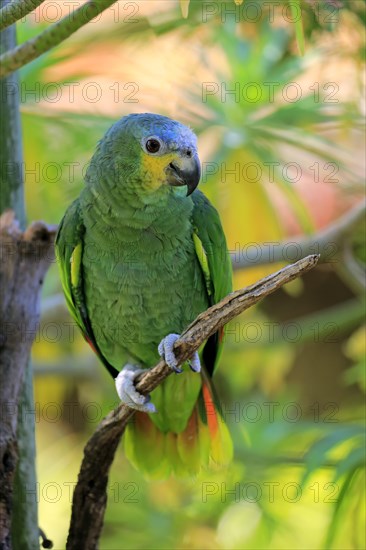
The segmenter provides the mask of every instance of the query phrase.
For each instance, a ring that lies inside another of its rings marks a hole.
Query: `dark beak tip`
[[[171,185],[180,186],[187,185],[187,191],[186,195],[187,197],[191,195],[197,187],[199,183],[201,175],[201,167],[198,158],[193,158],[191,166],[185,169],[182,169],[173,162],[169,164],[170,175],[172,179]]]
[[[195,190],[199,184],[201,176],[201,167],[199,161],[197,160],[196,162],[195,169],[192,174],[188,182],[187,183],[187,196],[191,195]]]
[[[187,192],[186,196],[188,197],[189,196],[194,192],[197,187],[199,183],[199,179],[200,179],[199,177],[196,181],[192,181],[186,184],[187,186]]]
[[[193,192],[194,191],[193,187],[189,187],[187,184],[187,190],[186,197],[190,196]]]

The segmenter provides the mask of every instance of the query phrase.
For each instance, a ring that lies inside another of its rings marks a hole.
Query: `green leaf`
[[[345,459],[341,460],[338,465],[335,472],[334,481],[336,481],[343,475],[360,467],[365,466],[366,460],[366,451],[365,442],[363,438],[360,446],[352,449]]]
[[[337,446],[354,437],[357,436],[363,435],[364,431],[364,427],[357,425],[348,425],[346,426],[338,427],[334,432],[319,440],[312,446],[305,457],[306,469],[301,483],[303,486],[313,472],[322,467],[328,458],[328,453]]]
[[[355,483],[355,479],[357,475],[357,470],[352,470],[348,475],[343,484],[337,500],[335,504],[333,513],[332,517],[327,533],[325,542],[323,546],[324,550],[329,550],[332,546],[336,535],[338,524],[338,520],[343,517],[340,513],[341,511],[342,505],[345,501],[352,485]]]

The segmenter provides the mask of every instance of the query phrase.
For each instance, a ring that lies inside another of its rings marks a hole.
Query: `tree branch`
[[[342,242],[346,239],[355,226],[364,218],[366,209],[366,202],[362,201],[355,206],[335,222],[320,232],[310,237],[294,237],[293,239],[280,242],[256,243],[252,246],[231,253],[233,265],[233,269],[236,270],[268,264],[281,262],[296,261],[305,256],[311,254],[319,254],[321,263],[338,261],[343,252]]]
[[[24,17],[28,14],[34,10],[41,4],[46,0],[13,0],[12,2],[6,5],[0,9],[0,31],[6,28],[17,21]]]
[[[4,77],[8,75],[41,55],[54,47],[58,45],[109,7],[118,1],[116,0],[89,0],[77,9],[70,13],[62,19],[49,27],[39,35],[14,48],[0,56],[0,78]]]
[[[0,215],[7,209],[11,208],[20,224],[21,229],[25,229],[26,222],[23,185],[23,157],[22,142],[21,138],[22,134],[19,106],[20,101],[19,94],[19,82],[17,74],[13,74],[5,78],[0,80],[0,117],[1,121],[0,128],[0,183],[1,187],[0,200]],[[16,35],[15,26],[6,29],[0,33],[0,55],[12,48],[16,47]],[[10,4],[5,3],[4,9]]]
[[[14,212],[9,210],[0,217],[0,278],[1,282],[0,309],[0,377],[1,381],[0,392],[1,413],[0,440],[0,548],[7,550],[12,546],[10,529],[17,525],[18,531],[14,537],[19,544],[13,544],[18,548],[38,547],[38,535],[37,516],[32,515],[32,520],[36,525],[30,525],[27,519],[28,514],[27,507],[32,508],[25,498],[27,490],[33,490],[33,487],[24,486],[26,476],[21,476],[23,485],[18,486],[17,503],[23,514],[16,523],[13,513],[13,490],[15,474],[19,474],[18,460],[20,452],[32,453],[33,449],[27,449],[27,444],[19,439],[18,427],[23,422],[24,400],[18,418],[18,408],[24,385],[30,350],[39,320],[39,307],[40,293],[44,276],[53,258],[53,244],[56,228],[47,226],[41,222],[34,223],[23,233],[14,217]],[[21,468],[32,468],[34,457],[28,462],[22,456]]]
[[[33,492],[36,488],[35,453],[35,421],[33,415],[23,415],[18,412],[33,409],[33,389],[32,366],[29,360],[31,336],[23,342],[19,333],[19,342],[11,348],[12,336],[7,333],[14,329],[15,333],[32,326],[33,321],[37,318],[40,289],[38,282],[43,269],[41,258],[29,265],[29,255],[26,259],[21,256],[21,250],[32,250],[34,245],[33,238],[26,242],[31,235],[27,232],[27,237],[20,235],[26,226],[23,174],[22,132],[19,107],[20,101],[18,74],[14,73],[0,80],[0,214],[10,209],[14,214],[15,222],[10,214],[0,218],[0,253],[6,265],[0,265],[0,291],[4,293],[4,299],[0,301],[0,378],[1,382],[0,395],[2,418],[0,429],[0,546],[3,550],[13,547],[18,548],[37,548],[39,543],[38,522],[38,504],[36,498],[24,498],[25,491]],[[0,32],[0,50],[1,54],[17,46],[15,24]],[[18,279],[20,284],[18,293],[12,285]],[[4,9],[10,4],[10,0],[3,0],[1,5]],[[5,409],[10,404],[11,411]],[[14,303],[8,303],[9,297]],[[21,269],[25,270],[23,278]],[[13,499],[13,494],[19,497]],[[9,251],[10,257],[5,256]]]
[[[135,412],[121,403],[115,410],[110,412],[99,425],[84,449],[84,455],[73,497],[72,514],[67,546],[67,550],[96,549],[102,528],[107,500],[106,490],[109,472],[118,444],[128,422]],[[284,285],[307,272],[317,264],[319,256],[312,255],[290,265],[250,286],[232,293],[218,303],[199,315],[181,335],[175,344],[174,349],[179,364],[185,363],[207,338],[232,319]],[[141,394],[148,394],[173,372],[162,359],[156,366],[138,377],[136,387]]]

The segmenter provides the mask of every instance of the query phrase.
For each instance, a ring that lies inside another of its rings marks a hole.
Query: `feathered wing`
[[[218,361],[222,347],[223,329],[208,338],[201,355],[202,369],[202,387],[197,404],[188,422],[187,428],[177,436],[177,446],[179,454],[183,462],[191,467],[206,466],[221,466],[231,462],[233,451],[232,443],[211,378]],[[205,281],[210,304],[215,304],[232,291],[232,268],[225,237],[217,211],[200,191],[195,191],[192,196],[194,202],[193,219],[193,238],[197,255]]]
[[[192,196],[194,203],[193,218],[194,232],[193,237],[197,254],[205,280],[210,303],[212,305],[218,302],[232,291],[232,267],[230,257],[227,248],[226,240],[218,213],[205,196],[199,191],[195,191]],[[203,360],[208,373],[212,375],[221,351],[224,329],[222,329],[209,338],[203,350]]]
[[[79,327],[85,339],[90,345],[110,373],[114,378],[118,375],[118,371],[110,364],[101,352],[94,336],[85,300],[83,281],[83,274],[82,259],[84,250],[83,245],[83,238],[85,230],[81,215],[78,201],[75,201],[69,208],[61,222],[55,243],[56,257],[58,263],[63,288],[70,313]]]

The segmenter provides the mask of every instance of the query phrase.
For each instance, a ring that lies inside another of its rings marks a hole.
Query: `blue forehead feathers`
[[[127,136],[135,137],[139,141],[143,138],[151,136],[157,136],[167,144],[171,150],[182,145],[191,147],[197,149],[197,139],[194,133],[187,127],[177,121],[161,115],[149,113],[143,114],[133,114],[125,116],[114,124],[107,132],[106,137],[114,139],[122,138],[126,139]]]

